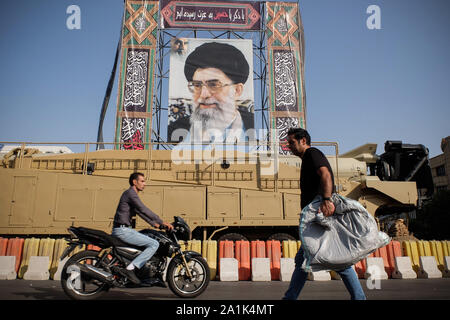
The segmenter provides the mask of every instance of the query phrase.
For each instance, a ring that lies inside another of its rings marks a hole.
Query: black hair
[[[309,147],[311,143],[311,138],[309,134],[305,129],[299,128],[290,128],[287,133],[288,137],[290,135],[294,135],[294,138],[298,141],[299,141],[303,138],[307,139],[306,140],[306,143]]]
[[[185,76],[188,81],[192,81],[193,75],[198,68],[217,68],[224,72],[231,80],[235,84],[240,83],[245,84],[249,75],[249,65],[245,57],[241,51],[235,47],[229,44],[214,42],[209,42],[203,44],[195,49],[187,58],[185,63],[184,70]]]
[[[129,182],[130,186],[133,186],[133,180],[137,180],[139,176],[145,177],[144,176],[144,174],[139,172],[135,172],[131,174],[129,178]]]

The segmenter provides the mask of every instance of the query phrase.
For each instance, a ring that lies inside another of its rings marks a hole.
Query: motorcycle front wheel
[[[98,280],[93,279],[83,275],[77,266],[77,263],[82,264],[88,264],[94,266],[100,258],[98,257],[99,251],[87,250],[76,254],[69,259],[64,266],[61,275],[61,283],[64,291],[71,299],[78,300],[91,300],[99,298],[109,290],[109,285]]]
[[[204,292],[208,285],[210,280],[210,271],[206,260],[201,257],[191,257],[187,263],[189,269],[192,277],[189,277],[185,266],[181,260],[177,259],[173,259],[168,266],[167,277],[168,284],[173,293],[182,298],[192,298],[197,296]]]

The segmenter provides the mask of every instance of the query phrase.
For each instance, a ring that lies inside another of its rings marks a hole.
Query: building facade
[[[433,180],[435,188],[435,192],[442,190],[450,190],[450,136],[446,136],[448,137],[442,139],[441,145],[441,149],[444,153],[430,159],[430,164],[432,171]]]

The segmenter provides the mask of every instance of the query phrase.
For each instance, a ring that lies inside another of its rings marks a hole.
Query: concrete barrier
[[[224,241],[219,241],[219,264],[218,269],[219,277],[220,279],[220,259],[225,258],[235,258],[234,247],[234,242],[230,240],[222,240]]]
[[[367,258],[366,259],[366,267],[365,276],[364,274],[365,279],[376,280],[383,280],[388,279],[388,276],[385,270],[383,258],[379,257],[369,257]]]
[[[219,258],[233,258],[235,257],[234,248],[234,242],[229,240],[219,241]]]
[[[181,249],[181,251],[186,251],[188,246],[187,244],[188,243],[182,240],[179,240],[178,243],[180,245]]]
[[[68,260],[71,257],[66,257],[62,260],[58,260],[58,261],[55,272],[54,273],[52,277],[53,281],[54,280],[60,281],[61,280],[61,276],[62,270],[65,264]]]
[[[444,257],[445,257],[443,248],[442,243],[441,241],[430,241],[432,255],[436,258],[438,269],[442,272],[444,272],[445,268]]]
[[[430,242],[428,241],[420,240],[415,243],[417,243],[417,247],[419,252],[419,256],[432,256],[431,247]]]
[[[200,253],[202,252],[202,244],[200,240],[189,240],[188,243],[188,250]]]
[[[274,240],[268,240],[266,243],[266,255],[270,260],[271,280],[279,280],[280,270],[281,247],[281,245],[280,241]]]
[[[427,279],[432,278],[442,278],[442,274],[439,270],[437,266],[436,258],[433,256],[421,256],[419,260],[420,262],[420,270],[418,274],[418,277]]]
[[[38,256],[39,254],[39,248],[40,240],[36,238],[28,238],[24,240],[23,255],[20,267],[18,273],[18,278],[23,278],[24,274],[28,270],[29,262],[31,256]]]
[[[450,278],[450,256],[445,256],[444,259],[445,265],[445,269],[443,273],[443,277],[448,278]]]
[[[235,256],[238,261],[239,275],[239,280],[241,280],[246,281],[251,279],[251,271],[250,248],[250,241],[240,240],[235,242]]]
[[[329,272],[327,271],[320,271],[316,272],[309,272],[308,275],[308,280],[315,281],[327,281],[331,280],[331,276]]]
[[[203,241],[202,246],[202,255],[206,260],[208,263],[210,270],[210,280],[214,280],[216,279],[217,271],[217,241],[213,240],[208,240],[210,241]]]
[[[387,250],[387,246],[383,246],[385,247],[378,248],[375,252],[375,257],[379,257],[383,259],[384,265],[384,269],[388,276],[389,277],[391,276],[391,272],[389,264],[388,254]]]
[[[417,275],[415,271],[413,270],[411,260],[409,256],[405,256],[401,257],[396,257],[394,258],[395,262],[395,269],[392,274],[392,278],[395,279],[416,279]]]
[[[7,251],[8,244],[8,240],[9,239],[5,238],[0,237],[0,256],[5,256]]]
[[[22,256],[24,243],[25,240],[22,238],[17,238],[17,237],[13,239],[9,239],[8,244],[7,253],[6,251],[6,256],[15,256],[16,258],[15,272],[17,273],[19,270],[20,265],[22,260]]]
[[[28,268],[23,277],[26,280],[49,280],[49,264],[50,264],[49,260],[50,260],[48,256],[31,256],[29,260]]]
[[[402,253],[401,243],[399,241],[395,241],[393,240],[386,246],[387,250],[387,254],[389,266],[387,274],[391,277],[392,277],[392,273],[396,270],[395,257],[399,257],[403,256]]]
[[[362,260],[358,262],[354,265],[355,271],[357,274],[359,279],[364,279],[365,269],[366,271],[365,259]]]
[[[450,256],[450,241],[441,241],[442,243],[443,248],[444,252],[444,256]]]
[[[280,261],[280,280],[283,281],[290,281],[295,268],[295,259],[293,258],[281,258]]]
[[[54,249],[55,243],[55,239],[50,238],[46,238],[40,240],[38,255],[39,256],[45,256],[49,257],[49,262],[48,269],[52,268],[51,267]]]
[[[268,258],[252,258],[252,281],[271,281],[270,263],[270,259]]]
[[[234,258],[220,258],[220,262],[219,264],[220,268],[219,275],[220,281],[238,281],[239,279],[238,266],[238,260]]]
[[[266,258],[266,254],[265,243],[264,241],[256,240],[255,241],[251,241],[251,258]]]
[[[55,242],[52,260],[52,262],[49,272],[50,270],[50,275],[51,279],[54,279],[55,275],[58,270],[58,267],[60,262],[60,258],[64,251],[68,245],[67,241],[64,239],[59,239],[55,241]]]
[[[283,240],[282,243],[282,252],[283,258],[295,258],[296,255],[298,250],[298,242],[291,240]]]
[[[413,241],[403,241],[402,244],[404,256],[408,256],[410,257],[413,269],[416,273],[418,273],[420,269],[419,255],[419,251],[417,242]]]
[[[342,280],[341,276],[335,271],[330,271],[330,275],[332,280]],[[355,273],[356,271],[354,267]]]
[[[12,280],[16,279],[17,275],[16,270],[15,272],[16,258],[15,256],[0,256],[0,280]]]

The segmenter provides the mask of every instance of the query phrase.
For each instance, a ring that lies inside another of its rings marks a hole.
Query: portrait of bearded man
[[[192,96],[192,112],[189,118],[183,117],[169,124],[169,134],[176,129],[185,129],[189,132],[184,136],[183,143],[199,142],[203,143],[216,142],[225,142],[229,143],[249,141],[248,129],[254,129],[254,114],[244,107],[238,105],[237,102],[243,94],[245,84],[249,77],[250,67],[243,53],[232,44],[217,42],[208,42],[199,46],[187,56],[184,66],[184,73],[189,91]]]

